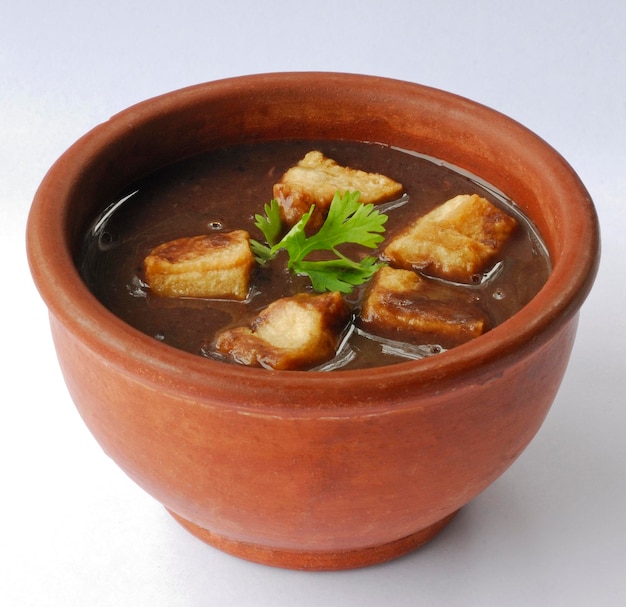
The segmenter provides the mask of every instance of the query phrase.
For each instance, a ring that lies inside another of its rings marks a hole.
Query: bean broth
[[[492,327],[502,323],[532,299],[546,281],[550,271],[549,257],[537,231],[512,202],[486,184],[439,161],[379,144],[338,141],[295,141],[291,140],[240,145],[211,152],[185,160],[159,171],[129,188],[99,216],[85,236],[80,262],[80,271],[88,287],[107,308],[132,326],[162,342],[195,354],[218,358],[210,346],[216,332],[231,326],[247,323],[262,309],[276,299],[310,289],[308,279],[287,273],[284,255],[279,255],[269,264],[255,268],[249,296],[245,302],[183,298],[164,298],[152,295],[142,276],[143,258],[157,245],[176,238],[214,232],[246,229],[254,239],[262,240],[262,235],[254,225],[254,217],[271,198],[273,185],[285,171],[312,149],[319,150],[342,165],[384,174],[403,184],[407,203],[384,206],[387,215],[386,240],[419,216],[458,194],[480,194],[518,219],[518,228],[507,243],[500,259],[471,285],[454,285],[470,295],[473,303],[482,309]],[[436,354],[444,350],[437,344],[404,344],[367,335],[352,325],[336,358],[319,370],[349,369],[380,366]],[[358,287],[346,299],[356,312],[365,287]],[[374,254],[370,249],[346,251],[351,255]]]

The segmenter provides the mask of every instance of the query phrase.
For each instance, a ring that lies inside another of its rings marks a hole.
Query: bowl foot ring
[[[224,552],[249,561],[271,566],[297,570],[321,571],[344,570],[370,566],[394,559],[409,553],[430,541],[444,529],[458,511],[415,533],[397,540],[381,545],[355,549],[323,552],[275,549],[265,546],[225,538],[209,531],[191,522],[168,510],[175,520],[192,534],[206,543]]]

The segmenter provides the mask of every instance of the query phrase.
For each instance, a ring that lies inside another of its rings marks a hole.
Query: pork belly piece
[[[311,151],[306,154],[303,159],[283,174],[280,181],[273,186],[273,195],[278,201],[281,208],[282,218],[287,225],[292,226],[315,204],[315,210],[309,221],[309,227],[318,227],[322,224],[333,197],[338,191],[342,194],[347,191],[360,191],[359,201],[365,204],[386,202],[399,197],[402,192],[402,185],[383,175],[342,166],[335,161],[326,157],[320,151]]]
[[[374,277],[368,289],[358,322],[360,327],[373,334],[390,339],[416,344],[437,344],[445,348],[450,348],[468,341],[482,334],[488,327],[487,319],[472,300],[472,296],[454,287],[423,278],[413,271],[393,268],[387,266],[380,269]]]
[[[335,355],[341,334],[350,317],[350,311],[339,291],[316,295],[305,293],[276,300],[259,313],[250,326],[240,327],[225,330],[218,335],[214,344],[216,350],[236,362],[244,365],[286,370],[305,370],[332,359]]]
[[[242,229],[231,232],[180,238],[160,245],[153,249],[144,261],[145,278],[154,294],[165,297],[187,297],[243,300],[247,297],[250,277],[255,262],[249,244],[249,234]]]
[[[516,226],[516,220],[484,198],[474,194],[456,196],[418,219],[406,229],[389,241],[382,253],[382,257],[396,267],[422,271],[428,275],[464,283],[471,283],[474,275],[484,270],[497,255]]]

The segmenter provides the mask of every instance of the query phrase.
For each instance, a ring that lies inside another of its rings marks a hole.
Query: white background
[[[625,287],[626,265],[622,249],[626,227],[626,3],[619,0],[569,1],[362,0],[301,2],[110,0],[3,2],[0,11],[0,257],[2,380],[0,442],[0,604],[8,606],[314,606],[613,606],[626,605],[626,520]],[[407,557],[368,569],[334,573],[291,572],[248,563],[219,552],[188,535],[104,455],[81,422],[65,390],[48,334],[46,310],[31,282],[24,254],[24,224],[35,189],[52,162],[84,132],[128,105],[183,86],[229,76],[283,70],[321,70],[365,73],[409,80],[452,91],[500,110],[531,128],[560,151],[580,175],[596,202],[603,230],[603,260],[595,288],[583,308],[578,339],[565,381],[545,424],[529,448],[505,475],[463,510],[437,540]]]

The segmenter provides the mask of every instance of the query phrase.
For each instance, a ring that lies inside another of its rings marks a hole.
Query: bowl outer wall
[[[563,376],[576,332],[576,316],[551,339],[495,375],[483,374],[479,380],[401,402],[387,401],[385,410],[341,412],[296,409],[292,412],[230,408],[173,392],[155,390],[136,376],[119,374],[92,349],[52,318],[52,330],[65,380],[82,417],[103,450],[140,486],[176,515],[217,537],[234,542],[296,553],[352,551],[395,542],[430,527],[461,508],[498,478],[516,460],[543,423]],[[287,566],[300,566],[300,557],[286,560]],[[374,396],[374,402],[380,405],[382,397]]]
[[[238,541],[277,545],[283,549],[333,550],[373,545],[414,532],[462,506],[502,473],[521,452],[541,425],[560,383],[574,339],[578,311],[593,282],[599,258],[599,233],[592,202],[572,169],[555,151],[524,127],[488,108],[435,89],[387,79],[341,74],[269,74],[198,85],[130,107],[83,137],[50,170],[36,195],[28,226],[29,259],[34,279],[50,311],[53,334],[65,380],[83,418],[107,453],[135,480],[170,509],[198,525]],[[379,141],[438,157],[480,176],[515,200],[541,230],[555,265],[545,289],[515,317],[478,339],[429,360],[376,369],[328,374],[266,371],[224,365],[169,348],[129,327],[104,309],[86,289],[74,267],[78,243],[88,224],[123,186],[165,164],[214,146],[282,137],[339,138]]]

